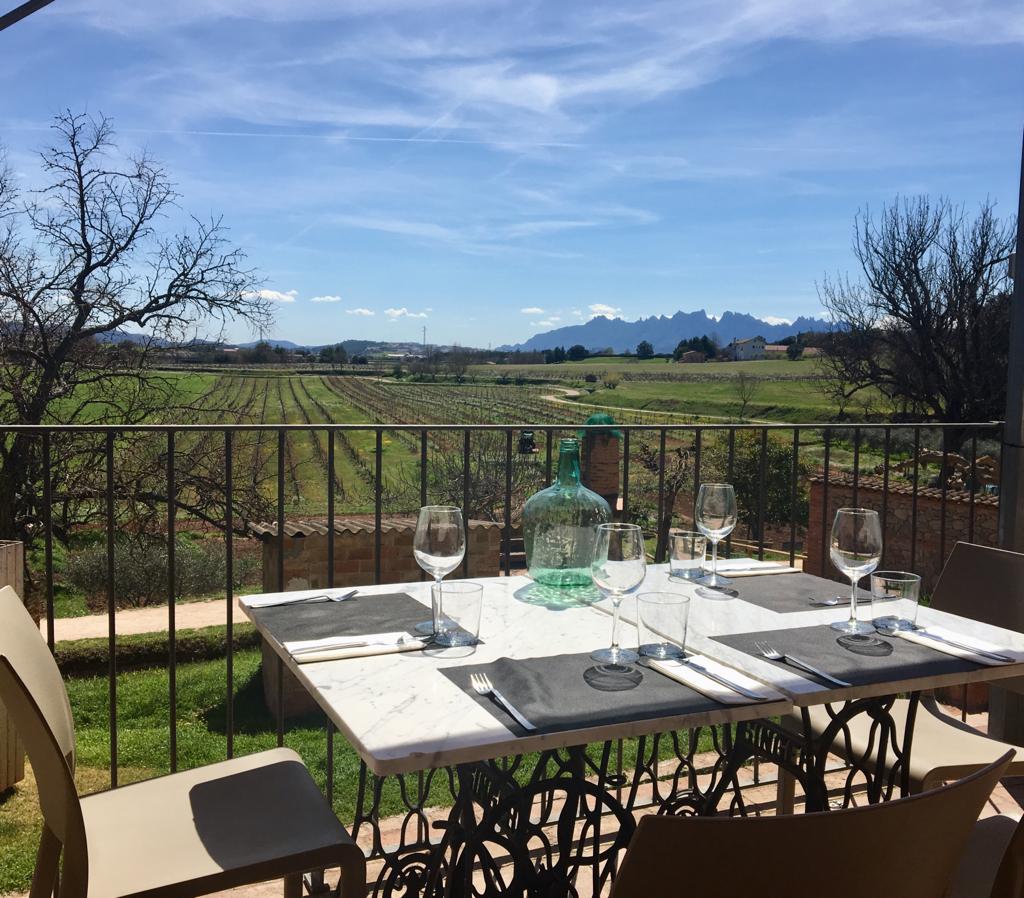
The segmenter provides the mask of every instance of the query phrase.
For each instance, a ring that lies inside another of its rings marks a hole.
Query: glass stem
[[[619,649],[618,636],[620,614],[621,597],[616,597],[613,601],[613,625],[611,645],[611,650],[616,653]]]
[[[432,608],[432,619],[434,634],[438,634],[441,630],[442,612],[442,577],[436,576],[431,590]]]
[[[717,584],[717,550],[718,540],[712,540],[712,573],[711,580],[712,584]]]
[[[850,622],[855,624],[857,621],[857,597],[856,592],[858,577],[851,577],[851,589]]]

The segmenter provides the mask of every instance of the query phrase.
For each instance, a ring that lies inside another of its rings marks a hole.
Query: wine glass
[[[597,650],[591,653],[592,660],[611,665],[626,665],[638,660],[638,653],[632,650],[619,648],[618,633],[621,602],[626,595],[640,586],[644,579],[646,571],[646,553],[642,529],[638,525],[619,523],[598,524],[594,557],[591,566],[591,575],[596,586],[611,599],[613,607],[612,639],[610,648]]]
[[[432,620],[415,625],[416,633],[434,635],[440,632],[443,612],[442,603],[442,579],[462,563],[466,549],[466,537],[462,511],[456,506],[425,506],[420,509],[414,539],[414,557],[419,566],[434,578],[431,590]]]
[[[731,581],[717,574],[717,547],[719,542],[731,533],[737,523],[737,508],[734,488],[732,484],[720,483],[704,483],[700,486],[695,507],[695,522],[698,529],[712,543],[712,562],[711,573],[696,582],[710,589],[697,592],[710,594],[710,590],[719,590],[731,585]]]
[[[882,553],[882,538],[879,516],[876,511],[864,508],[843,507],[837,510],[831,532],[830,553],[832,564],[851,580],[850,616],[848,620],[832,623],[831,627],[846,634],[868,634],[876,631],[870,623],[857,621],[857,582],[864,576],[873,572],[878,566]]]

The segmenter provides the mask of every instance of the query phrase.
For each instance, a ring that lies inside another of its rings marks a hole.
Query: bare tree
[[[164,170],[147,155],[125,156],[118,154],[109,120],[64,112],[54,119],[55,142],[39,154],[48,186],[20,197],[8,175],[0,173],[0,424],[121,424],[182,419],[172,382],[152,370],[151,357],[161,347],[200,335],[215,335],[228,321],[241,320],[256,329],[269,325],[272,312],[240,250],[228,244],[220,221],[191,219],[187,229],[168,237],[157,231],[160,220],[176,210],[176,195]],[[39,440],[24,433],[0,441],[0,536],[30,538],[41,517]],[[102,469],[103,440],[56,438],[51,448],[51,477],[58,493],[82,499],[76,509],[97,509],[89,474]],[[151,466],[160,464],[159,450],[136,448],[125,467],[133,495],[159,494],[149,475]],[[201,490],[182,485],[182,493],[206,502]],[[65,507],[69,522],[77,512]]]
[[[744,371],[740,371],[733,380],[733,389],[737,400],[740,404],[739,419],[745,420],[748,407],[760,389],[760,380]]]
[[[947,200],[918,197],[884,207],[877,221],[867,212],[858,214],[853,249],[863,274],[862,280],[826,279],[819,287],[819,296],[836,324],[824,348],[823,360],[832,397],[839,401],[867,388],[875,388],[908,418],[931,418],[946,422],[990,420],[1003,414],[1008,353],[1009,281],[1005,262],[1013,246],[1016,224],[996,219],[993,202],[985,202],[973,218]]]

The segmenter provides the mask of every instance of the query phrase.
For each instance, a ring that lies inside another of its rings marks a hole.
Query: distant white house
[[[763,337],[751,337],[732,341],[727,348],[727,352],[730,358],[737,361],[756,360],[764,359],[766,354],[766,344]]]

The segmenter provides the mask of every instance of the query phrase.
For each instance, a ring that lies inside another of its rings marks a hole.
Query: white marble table
[[[559,607],[539,603],[533,581],[523,576],[474,579],[485,585],[480,644],[472,655],[456,649],[428,653],[410,652],[297,665],[281,644],[264,632],[265,638],[375,774],[385,776],[607,740],[775,716],[790,710],[789,701],[764,702],[750,705],[717,705],[708,712],[519,737],[439,671],[454,665],[486,663],[502,657],[529,658],[588,651],[608,645],[612,622],[602,605],[569,604]],[[360,587],[360,596],[405,592],[422,603],[429,618],[429,582]],[[623,645],[637,644],[636,628],[626,623],[621,634]],[[255,596],[242,599],[245,612],[252,618],[247,602]]]
[[[361,776],[353,833],[358,836],[367,826],[372,834],[371,855],[384,860],[371,891],[381,896],[468,892],[474,870],[481,865],[496,869],[511,850],[518,874],[527,877],[530,894],[573,894],[572,882],[587,869],[594,895],[606,887],[633,830],[637,785],[645,780],[660,813],[714,813],[729,792],[730,809],[744,812],[736,772],[752,756],[791,766],[793,745],[811,746],[811,735],[784,733],[772,719],[796,708],[835,702],[850,716],[869,706],[878,720],[895,693],[1024,675],[1024,636],[922,607],[918,619],[997,644],[1017,660],[1002,666],[963,666],[955,673],[908,676],[847,688],[830,688],[796,670],[782,668],[717,641],[715,637],[801,628],[846,619],[848,608],[840,606],[782,613],[739,599],[711,599],[700,596],[693,585],[669,580],[665,566],[651,566],[642,590],[683,592],[692,595],[687,649],[713,657],[778,690],[786,700],[734,706],[712,705],[698,713],[520,736],[441,671],[454,666],[486,664],[501,658],[527,659],[588,652],[608,644],[611,628],[609,605],[545,601],[528,577],[478,578],[485,586],[480,644],[472,654],[460,649],[381,655],[298,665],[261,624],[244,598],[242,607],[278,655],[358,753],[368,774]],[[536,866],[526,848],[554,832],[575,831],[582,814],[614,839],[588,861],[579,845],[548,842],[555,856]],[[398,846],[383,845],[377,811],[385,778],[401,779],[406,812]],[[814,790],[822,810],[828,805],[823,777],[817,771],[830,746],[820,745],[791,771]],[[425,807],[432,787],[441,782],[453,804],[439,836],[426,825]],[[359,588],[360,597],[405,592],[423,605],[425,619],[429,614],[429,582]],[[612,740],[640,736],[634,769],[616,777]],[[697,770],[698,728],[713,738],[719,759],[710,770]],[[637,644],[635,600],[626,599],[619,641],[626,646]],[[525,779],[512,774],[523,754],[542,752],[536,770]],[[671,745],[674,757],[659,771],[664,746]],[[583,746],[601,743],[596,764]],[[822,583],[825,593],[843,592],[840,584]],[[494,759],[516,756],[511,770]],[[748,588],[762,578],[747,578],[742,587]],[[772,581],[803,574],[776,574]],[[677,731],[691,731],[679,742]]]
[[[453,665],[486,663],[502,657],[527,658],[586,651],[606,645],[611,634],[608,604],[555,606],[533,596],[536,586],[525,576],[476,579],[485,586],[480,645],[471,656],[460,650],[425,653],[415,652],[298,665],[272,637],[268,641],[374,773],[385,776],[570,745],[778,715],[789,710],[789,703],[775,702],[746,706],[722,706],[706,714],[651,719],[609,726],[519,737],[438,671]],[[720,660],[781,691],[797,706],[823,704],[1024,675],[1024,635],[923,607],[919,610],[919,624],[936,624],[1001,645],[1019,663],[842,688],[827,687],[796,670],[786,670],[713,640],[714,636],[804,627],[847,618],[848,607],[810,608],[804,612],[779,613],[739,599],[703,599],[693,585],[669,579],[666,565],[651,566],[642,589],[686,592],[692,596],[687,648]],[[429,608],[429,583],[416,582],[360,588],[360,595],[405,592]],[[635,600],[627,599],[623,607],[622,645],[636,645]],[[243,608],[251,615],[247,598],[242,599]],[[776,574],[771,577],[795,577],[799,574]]]

